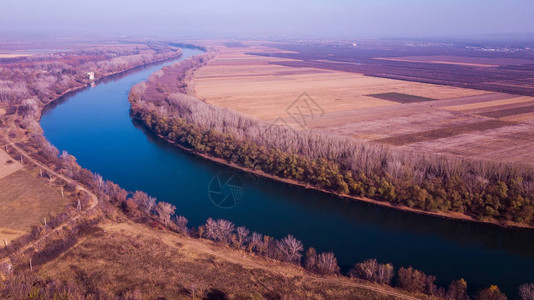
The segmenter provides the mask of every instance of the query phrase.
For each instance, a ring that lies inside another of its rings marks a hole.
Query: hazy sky
[[[190,0],[186,1],[166,0],[2,0],[0,16],[0,33],[89,34],[107,33],[112,34],[169,35],[185,37],[234,37],[255,36],[262,37],[268,35],[298,37],[355,37],[466,37],[471,35],[516,34],[534,33],[534,0],[320,0],[298,0],[294,1],[264,0]]]

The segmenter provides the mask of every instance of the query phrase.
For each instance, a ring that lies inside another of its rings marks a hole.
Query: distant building
[[[95,79],[94,72],[88,72],[87,74],[88,80],[94,81]]]

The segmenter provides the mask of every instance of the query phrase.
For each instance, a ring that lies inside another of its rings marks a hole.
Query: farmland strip
[[[472,132],[485,130],[499,128],[513,123],[497,120],[488,120],[472,124],[464,124],[446,128],[430,130],[426,131],[403,135],[395,136],[377,140],[375,141],[382,143],[400,146],[403,145],[433,140],[449,137]]]

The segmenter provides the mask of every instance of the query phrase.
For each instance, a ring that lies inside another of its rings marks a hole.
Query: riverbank
[[[99,84],[100,82],[108,79],[114,76],[120,75],[133,70],[144,67],[177,59],[183,56],[182,50],[177,55],[167,58],[152,61],[148,63],[140,64],[120,71],[110,72],[106,73],[94,81],[95,84]],[[43,105],[39,111],[38,122],[41,119],[43,110],[45,110],[48,105],[52,105],[59,100],[67,96],[72,93],[79,92],[79,91],[89,87],[91,85],[83,85],[79,86],[70,88],[60,94],[55,98]]]
[[[409,207],[392,205],[393,204],[383,201],[375,200],[364,197],[358,197],[351,195],[338,193],[312,186],[298,181],[280,177],[253,169],[243,167],[220,158],[217,158],[194,150],[183,146],[154,132],[162,140],[178,148],[213,162],[230,167],[237,170],[286,184],[306,189],[310,189],[324,193],[337,196],[341,198],[368,203],[405,212],[443,218],[452,220],[473,222],[478,223],[495,225],[501,227],[508,228],[534,229],[534,226],[511,222],[503,223],[496,220],[480,220],[461,213],[431,212],[415,209]],[[147,130],[151,130],[147,126],[143,124]]]
[[[330,135],[315,131],[295,131],[283,126],[272,126],[232,111],[203,102],[190,95],[189,82],[193,72],[206,63],[206,59],[197,57],[163,69],[162,74],[132,88],[129,98],[133,115],[155,133],[192,151],[211,160],[250,172],[260,176],[349,199],[366,202],[403,211],[450,219],[497,225],[502,227],[525,228],[534,228],[532,221],[534,210],[528,189],[517,183],[521,176],[529,176],[531,171],[525,168],[524,173],[513,173],[509,167],[480,161],[458,160],[446,157],[420,155],[416,153],[402,153],[392,148]],[[488,171],[496,172],[486,178],[475,174]],[[165,92],[161,92],[159,85],[163,85]],[[422,178],[415,179],[415,173]],[[395,174],[390,176],[392,167]]]
[[[94,209],[98,201],[95,195],[81,185],[74,179],[65,176],[65,170],[59,163],[57,149],[47,143],[39,126],[25,127],[21,126],[19,110],[26,104],[14,102],[5,101],[0,103],[14,113],[2,116],[1,125],[5,127],[0,138],[2,145],[11,156],[18,155],[19,159],[6,159],[6,163],[0,164],[0,175],[4,175],[5,167],[13,169],[15,165],[22,170],[17,178],[8,178],[12,181],[2,182],[11,185],[5,190],[10,199],[16,199],[15,204],[10,204],[11,200],[4,203],[4,214],[13,216],[5,229],[14,230],[20,229],[16,236],[5,241],[6,249],[9,241],[19,238],[16,242],[17,246],[31,242],[31,238],[26,238],[25,234],[34,234],[33,226],[42,226],[41,222],[46,219],[50,225],[59,215],[61,219],[68,214],[71,204],[80,201],[88,205],[83,197],[78,197],[77,192],[84,192],[91,197],[90,210]],[[175,49],[165,53],[156,54],[146,63],[134,64],[127,68],[121,70],[102,73],[93,80],[77,81],[75,85],[67,88],[48,101],[33,101],[32,113],[23,117],[38,125],[43,113],[48,106],[71,94],[76,93],[88,87],[92,83],[99,83],[110,78],[142,67],[180,58],[183,54],[182,49]],[[31,208],[27,208],[35,215],[43,215],[38,218],[29,218],[20,217],[29,212],[20,208],[19,204],[29,200],[33,203]],[[74,190],[69,192],[69,184],[75,185]],[[58,206],[55,202],[61,202],[61,207]],[[51,154],[48,158],[43,153]],[[77,64],[72,68],[79,68]],[[75,168],[81,168],[77,164]],[[29,196],[33,199],[25,199]]]
[[[124,297],[149,298],[167,297],[211,297],[215,296],[280,298],[288,295],[306,298],[321,298],[343,299],[350,297],[365,299],[373,298],[398,299],[435,298],[357,279],[349,279],[345,277],[315,275],[298,266],[251,254],[202,239],[191,238],[174,233],[164,225],[152,222],[157,228],[132,222],[124,214],[126,204],[131,204],[131,199],[122,199],[121,205],[113,206],[111,188],[120,189],[117,185],[107,181],[97,174],[81,169],[73,157],[63,156],[59,159],[63,165],[55,167],[50,163],[40,163],[43,149],[33,144],[35,137],[26,135],[23,128],[16,127],[23,138],[19,141],[23,148],[29,147],[31,154],[14,144],[10,145],[24,156],[24,161],[34,163],[43,173],[54,174],[80,190],[88,192],[93,200],[87,207],[81,201],[82,209],[91,212],[91,216],[71,218],[58,227],[50,229],[46,224],[38,227],[48,240],[39,240],[38,245],[29,244],[22,254],[10,256],[11,263],[0,265],[0,298],[25,298],[29,294],[47,295],[67,292],[74,297],[93,294],[104,298]],[[147,278],[145,274],[166,274]],[[94,261],[105,261],[104,267]],[[52,158],[58,160],[57,153]],[[58,101],[59,97],[48,102]],[[82,114],[91,114],[85,110]],[[69,255],[62,255],[68,251]]]

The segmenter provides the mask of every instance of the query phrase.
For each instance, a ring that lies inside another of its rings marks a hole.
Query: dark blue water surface
[[[307,246],[314,246],[320,251],[334,251],[343,270],[347,271],[353,264],[368,258],[375,258],[382,262],[392,262],[395,267],[412,266],[437,277],[439,283],[446,284],[453,279],[465,278],[472,290],[495,283],[510,295],[517,295],[517,285],[534,281],[534,231],[502,228],[496,226],[449,220],[413,214],[353,201],[264,179],[259,179],[181,151],[160,140],[130,118],[127,97],[132,85],[145,80],[151,73],[180,59],[137,69],[100,82],[98,86],[65,96],[47,109],[42,116],[41,125],[48,140],[61,150],[66,150],[77,158],[80,165],[97,173],[131,191],[142,190],[176,206],[178,213],[188,217],[192,226],[201,225],[208,217],[229,219],[239,226],[245,226],[252,230],[279,238],[289,233],[293,234]],[[216,175],[225,172],[235,172],[242,180],[244,187],[242,200],[235,207],[223,209],[216,206],[210,201],[208,185]],[[200,50],[184,49],[184,58],[198,54]]]

